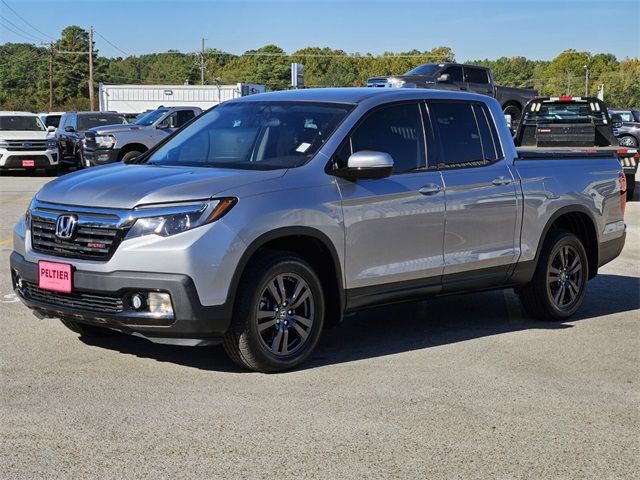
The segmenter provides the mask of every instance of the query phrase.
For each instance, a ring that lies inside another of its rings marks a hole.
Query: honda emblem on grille
[[[78,220],[76,216],[68,214],[59,215],[56,221],[55,233],[56,237],[64,240],[68,240],[72,238],[76,232],[77,224]]]

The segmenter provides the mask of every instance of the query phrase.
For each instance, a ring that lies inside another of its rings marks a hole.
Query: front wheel
[[[131,161],[142,154],[142,152],[135,150],[133,150],[128,152],[122,156],[121,160],[123,163],[127,163]]]
[[[300,365],[314,350],[323,328],[325,312],[324,292],[319,277],[311,266],[302,258],[286,252],[273,252],[262,257],[245,272],[239,286],[232,323],[224,339],[224,350],[234,362],[245,368],[266,373],[280,372]]]
[[[559,230],[550,233],[543,247],[532,281],[519,292],[521,301],[526,311],[535,318],[541,320],[562,321],[573,315],[581,305],[585,295],[588,276],[588,262],[585,250],[579,238],[574,234],[567,231]]]

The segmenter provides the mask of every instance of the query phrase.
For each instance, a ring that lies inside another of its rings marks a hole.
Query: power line
[[[133,56],[133,55],[123,50],[119,47],[117,46],[109,40],[96,30],[94,29],[93,31],[106,42],[115,49],[127,56]]]
[[[32,28],[39,33],[52,40],[55,40],[50,36],[46,34],[40,30],[30,23],[23,17],[17,12],[4,0],[0,0],[5,6],[19,18],[27,25]]]
[[[31,43],[33,43],[34,40],[16,31],[4,24],[0,22],[0,26],[18,36],[23,38],[27,40]]]
[[[23,29],[11,21],[7,18],[1,15],[0,14],[0,19],[4,20],[6,22],[10,25],[17,30],[34,39],[37,41],[41,41],[41,38],[36,37]]]

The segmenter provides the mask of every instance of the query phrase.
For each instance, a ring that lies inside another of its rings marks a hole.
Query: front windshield
[[[425,64],[417,67],[405,73],[404,75],[420,75],[433,76],[442,68],[437,64]]]
[[[84,131],[91,128],[105,126],[105,125],[126,124],[127,122],[123,116],[111,114],[99,114],[82,115],[78,115],[78,131]]]
[[[149,126],[153,124],[162,116],[169,110],[166,109],[158,109],[145,114],[135,122],[136,125]]]
[[[341,121],[346,117],[352,106],[343,104],[300,102],[251,102],[226,103],[202,115],[146,159],[148,163],[161,165],[235,168],[260,170],[296,167],[306,163],[323,144]]]
[[[18,115],[14,116],[0,116],[0,130],[11,131],[45,131],[46,129],[40,119],[36,116]]]

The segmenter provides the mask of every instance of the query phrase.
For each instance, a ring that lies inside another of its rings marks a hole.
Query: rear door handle
[[[427,184],[425,185],[419,189],[419,193],[420,193],[427,196],[434,195],[438,193],[442,190],[442,186],[435,184]]]
[[[512,179],[504,176],[500,176],[493,179],[492,184],[496,186],[504,186],[508,185],[512,183]]]

